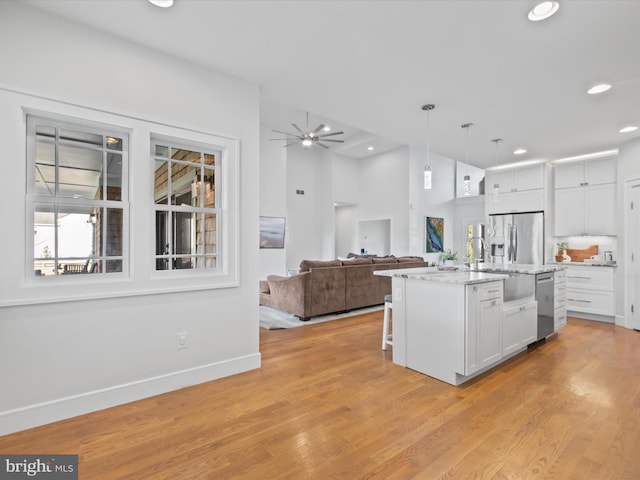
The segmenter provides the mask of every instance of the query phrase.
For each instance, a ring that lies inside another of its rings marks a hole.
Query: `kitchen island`
[[[374,274],[392,276],[393,312],[393,362],[454,385],[459,385],[523,351],[536,340],[537,328],[537,304],[532,294],[506,309],[504,302],[504,281],[509,278],[508,273],[525,273],[534,274],[554,271],[560,267],[539,265],[510,265],[505,267],[504,272],[488,272],[464,271],[436,271],[424,268],[380,271]]]

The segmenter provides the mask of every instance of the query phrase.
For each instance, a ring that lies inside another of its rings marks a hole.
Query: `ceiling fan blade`
[[[284,144],[284,148],[288,147],[292,145],[299,144],[299,141],[296,140],[296,141],[289,143],[285,145]]]
[[[317,145],[323,148],[327,149],[330,147],[326,145],[325,145],[322,143],[318,141],[317,141],[313,143],[315,144],[313,145]]]
[[[292,139],[290,138],[271,138],[268,140],[275,141],[289,141]]]
[[[328,139],[324,139],[324,138],[317,141],[327,142],[344,143],[344,140]]]
[[[295,133],[285,132],[273,129],[272,130],[272,131],[278,133],[283,134],[288,136],[297,137],[297,135]]]
[[[319,135],[317,136],[320,138],[324,138],[329,136],[333,136],[343,134],[345,133],[342,131],[338,131],[340,132],[335,132]]]
[[[320,124],[310,133],[313,135],[314,135],[323,129],[325,125],[324,124]]]
[[[298,127],[295,123],[292,123],[292,126],[302,135],[306,134],[305,133],[305,132]]]

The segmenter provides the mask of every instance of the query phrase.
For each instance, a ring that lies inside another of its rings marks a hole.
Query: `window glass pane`
[[[194,231],[196,219],[196,213],[180,212],[173,212],[173,245],[175,254],[195,254],[195,244]]]
[[[205,214],[205,254],[212,254],[217,253],[217,216],[214,214]]]
[[[204,207],[211,208],[215,208],[215,170],[210,168],[204,168]]]
[[[196,268],[196,257],[180,257],[175,260],[174,264],[174,268],[177,269],[189,269]]]
[[[87,261],[95,256],[96,240],[96,225],[92,223],[91,212],[91,208],[74,205],[59,205],[56,228],[57,228],[59,273],[65,274],[70,273],[81,273],[83,267]]]
[[[106,256],[123,256],[123,210],[118,208],[106,208],[107,215],[106,220],[106,239],[105,252]]]
[[[102,152],[94,150],[59,145],[59,167],[58,176],[59,188],[58,195],[62,196],[91,199],[100,198],[99,192],[100,188],[100,179],[102,175]]]
[[[55,144],[45,141],[36,140],[35,159],[35,193],[41,195],[55,195]]]
[[[47,137],[55,137],[56,133],[56,128],[53,126],[46,125],[42,124],[37,124],[36,127],[36,134],[40,136]]]
[[[206,154],[205,152],[204,157],[204,164],[207,165],[214,166],[215,164],[215,155],[213,154]]]
[[[173,205],[182,205],[197,206],[198,197],[197,196],[197,184],[196,180],[200,167],[196,166],[171,163],[171,196]]]
[[[187,149],[171,148],[171,158],[174,160],[178,160],[187,162],[191,162],[200,163],[201,161],[201,153],[197,151],[185,150]]]
[[[168,158],[169,150],[168,146],[155,145],[155,156],[159,157]]]
[[[57,250],[56,246],[55,227],[55,214],[53,205],[40,204],[36,204],[34,214],[34,273],[39,276],[42,275],[55,275],[55,254]]]
[[[205,268],[216,268],[217,266],[217,257],[207,256],[205,258]]]
[[[107,153],[107,200],[122,200],[122,155],[114,153]]]
[[[122,269],[123,264],[122,260],[107,260],[104,262],[106,266],[105,269],[106,272],[116,273],[123,272],[123,267]]]
[[[93,145],[103,147],[103,135],[73,130],[64,128],[60,128],[59,131],[60,140],[65,140]]]
[[[168,162],[155,160],[154,183],[154,202],[157,204],[167,204],[168,192]]]
[[[123,147],[123,139],[121,138],[116,137],[112,136],[107,136],[106,139],[106,147],[111,150],[122,151]]]

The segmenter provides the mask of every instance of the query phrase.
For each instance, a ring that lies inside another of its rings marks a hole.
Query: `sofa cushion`
[[[268,282],[265,280],[260,280],[259,283],[259,293],[264,293],[268,294],[270,291]]]
[[[404,257],[399,257],[397,258],[398,262],[402,263],[405,262],[424,262],[424,260],[422,257],[412,256],[402,256]]]
[[[313,268],[330,267],[342,266],[342,261],[338,260],[325,261],[313,260],[302,260],[300,264],[300,273],[306,272]]]
[[[395,258],[397,257],[389,256],[387,257],[374,257],[372,260],[374,264],[393,263],[397,263],[398,259]]]
[[[371,264],[372,262],[372,258],[356,257],[357,258],[352,258],[347,260],[343,260],[342,262],[342,266]]]

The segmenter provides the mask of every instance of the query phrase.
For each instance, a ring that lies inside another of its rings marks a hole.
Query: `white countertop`
[[[550,262],[551,266],[552,265],[562,266],[560,265],[568,266],[577,266],[594,267],[592,266],[599,267],[617,267],[616,261],[598,261],[590,260],[592,261],[578,262]]]
[[[434,267],[423,267],[421,268],[399,269],[373,271],[374,275],[405,278],[433,282],[458,284],[462,285],[484,283],[503,279],[508,275],[482,272],[469,271],[467,267],[462,267],[457,271],[441,271]]]
[[[509,273],[534,274],[551,272],[564,269],[567,265],[557,264],[552,265],[510,264],[493,264],[487,263],[482,266],[483,269],[497,270],[492,272],[476,271],[471,271],[467,266],[458,266],[458,270],[440,270],[436,267],[424,267],[401,269],[396,269],[373,271],[374,275],[412,279],[435,282],[459,284],[463,285],[483,283],[504,279]]]

